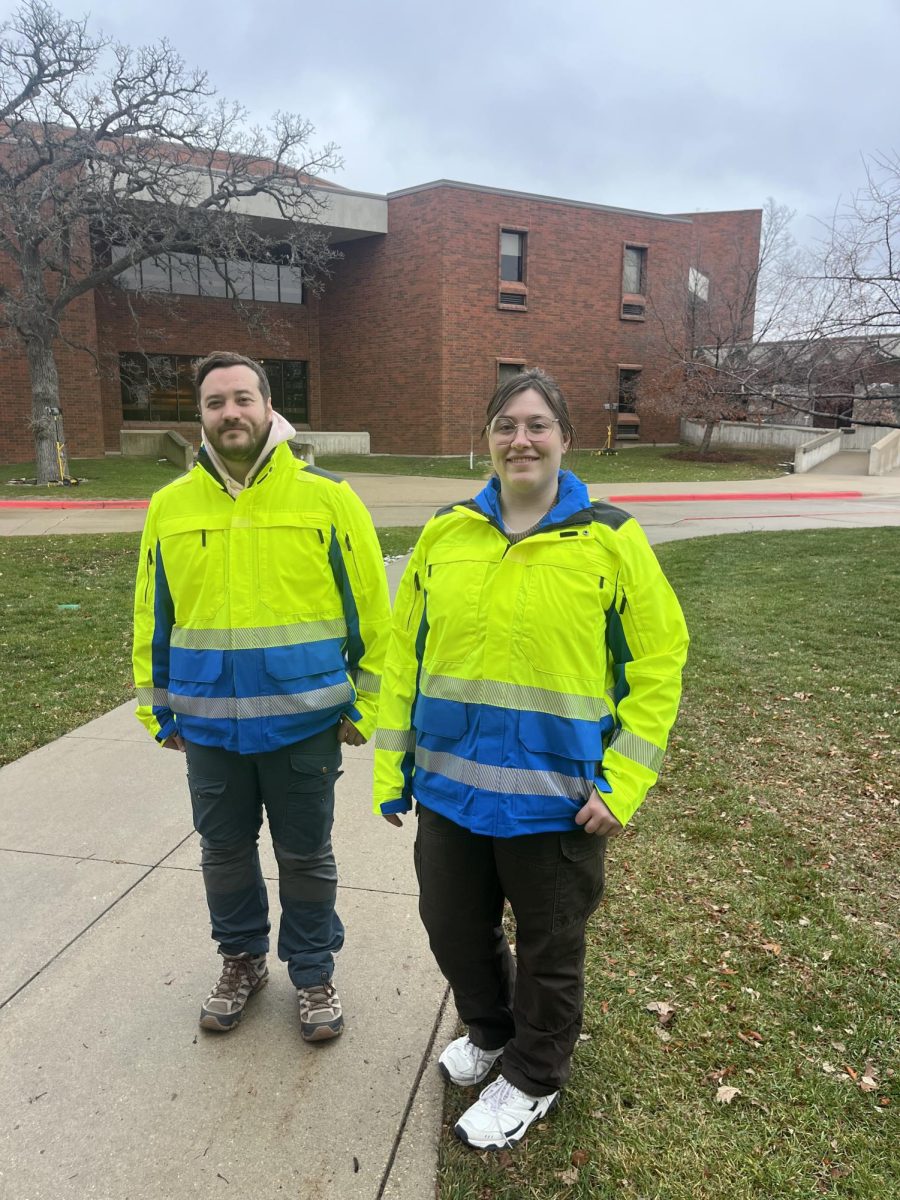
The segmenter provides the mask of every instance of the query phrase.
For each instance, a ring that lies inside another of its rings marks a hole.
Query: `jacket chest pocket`
[[[608,602],[612,592],[611,582],[593,571],[546,563],[527,567],[522,622],[522,647],[532,669],[539,674],[558,676],[580,681],[603,691],[606,671],[604,598]]]
[[[425,666],[434,672],[442,665],[462,662],[472,654],[483,635],[483,616],[480,610],[486,575],[490,564],[483,561],[461,559],[429,562],[425,570],[424,586],[428,632],[425,650]]]
[[[316,616],[325,619],[341,615],[341,606],[329,560],[331,526],[326,514],[275,512],[262,515],[256,513],[254,517],[259,600],[270,612],[283,618]]]
[[[227,567],[227,527],[197,516],[161,522],[159,533],[161,562],[174,603],[176,624],[186,626],[210,623],[225,606]]]

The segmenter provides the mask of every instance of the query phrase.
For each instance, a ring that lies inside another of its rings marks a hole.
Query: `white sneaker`
[[[438,1064],[439,1069],[446,1079],[459,1086],[472,1086],[481,1082],[489,1073],[493,1065],[502,1054],[503,1048],[488,1051],[478,1047],[465,1035],[450,1043],[439,1057]]]
[[[465,1112],[454,1127],[454,1131],[461,1140],[474,1148],[486,1150],[499,1150],[512,1147],[522,1139],[531,1124],[547,1115],[557,1104],[559,1092],[537,1097],[525,1094],[501,1075],[483,1090],[478,1101]]]

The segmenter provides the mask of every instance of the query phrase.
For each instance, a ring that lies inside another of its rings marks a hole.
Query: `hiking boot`
[[[503,1048],[492,1050],[484,1050],[474,1044],[467,1034],[450,1043],[441,1054],[438,1061],[438,1067],[443,1076],[450,1082],[459,1086],[472,1086],[481,1082],[486,1078],[494,1064],[503,1052]]]
[[[201,1007],[200,1026],[209,1030],[224,1032],[233,1028],[240,1022],[249,997],[259,991],[269,981],[265,954],[253,956],[246,952],[236,955],[230,955],[220,951],[223,961],[222,972],[210,995]]]
[[[309,1043],[337,1038],[343,1032],[343,1022],[341,1001],[335,988],[331,981],[324,979],[321,983],[297,989],[300,1012],[301,1038]]]
[[[465,1112],[454,1127],[454,1131],[461,1140],[473,1148],[485,1150],[498,1150],[512,1148],[522,1139],[531,1124],[547,1115],[557,1104],[559,1093],[536,1097],[527,1094],[516,1087],[501,1075],[482,1091],[478,1101]]]

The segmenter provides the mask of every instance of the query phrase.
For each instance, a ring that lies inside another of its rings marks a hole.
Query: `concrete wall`
[[[120,433],[120,451],[123,456],[165,458],[185,470],[191,469],[194,459],[194,452],[192,444],[178,433],[170,430],[156,430],[144,429],[140,430],[122,429]]]
[[[890,428],[878,426],[855,426],[850,429],[842,430],[842,439],[841,450],[868,450],[891,432]]]
[[[873,445],[869,453],[869,475],[883,475],[900,467],[900,430],[892,430]]]
[[[368,432],[300,430],[291,443],[297,445],[310,444],[315,455],[334,454],[349,454],[368,455],[370,451],[370,440]]]
[[[820,436],[806,442],[806,444],[797,448],[794,457],[794,472],[799,474],[809,471],[815,466],[831,457],[845,448],[842,442],[841,430],[830,430]]]
[[[736,447],[761,448],[782,448],[792,449],[810,442],[816,432],[804,427],[766,424],[762,425],[751,422],[730,422],[722,421],[713,431],[712,444]],[[694,445],[701,444],[704,428],[704,423],[684,418],[681,423],[681,436],[683,441]]]

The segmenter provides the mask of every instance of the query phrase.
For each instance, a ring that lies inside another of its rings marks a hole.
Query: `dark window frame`
[[[144,422],[159,424],[196,423],[199,419],[193,381],[193,367],[200,356],[134,351],[119,352],[120,389],[123,423]],[[273,406],[289,420],[301,424],[309,424],[309,360],[261,359],[260,363],[270,380]],[[290,402],[285,402],[285,374],[290,375]],[[144,390],[146,397],[144,403],[134,403],[132,396]],[[164,386],[168,378],[175,382],[168,387]],[[168,396],[174,389],[174,400]]]
[[[628,321],[644,321],[646,317],[647,280],[649,263],[649,245],[640,242],[630,241],[622,244],[620,319]],[[626,269],[630,250],[639,254],[639,290],[626,290]]]
[[[527,310],[529,258],[529,232],[527,228],[509,224],[501,224],[498,229],[498,260],[497,265],[498,293],[497,306],[499,310],[523,312]],[[514,235],[520,239],[520,252],[519,257],[521,278],[509,279],[504,277],[504,258],[512,257],[503,254],[503,243],[504,235]]]

